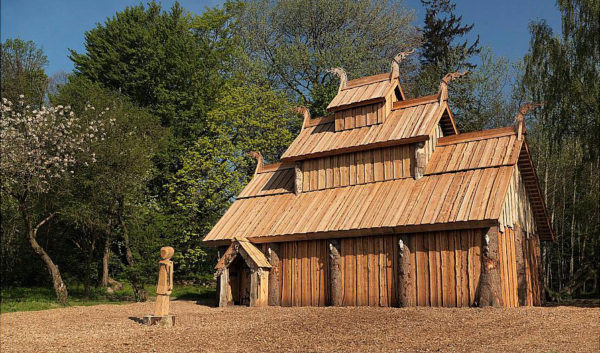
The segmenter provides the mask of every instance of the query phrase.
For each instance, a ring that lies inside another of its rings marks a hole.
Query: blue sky
[[[73,67],[67,56],[69,48],[81,52],[83,48],[84,32],[129,5],[138,5],[140,0],[1,0],[0,36],[2,40],[16,37],[26,40],[32,40],[42,47],[49,60],[47,72],[50,76],[59,71],[71,71]],[[556,30],[560,29],[560,15],[557,9],[555,0],[456,0],[456,13],[463,15],[463,24],[475,23],[474,34],[479,34],[481,43],[492,48],[495,54],[505,56],[512,60],[518,60],[527,52],[529,41],[528,24],[533,20],[545,19]],[[223,2],[219,0],[203,1],[179,0],[183,7],[194,13],[200,13],[206,8]],[[416,25],[422,25],[424,11],[419,0],[404,0],[405,4],[416,11]],[[170,7],[175,0],[162,0],[163,7]]]

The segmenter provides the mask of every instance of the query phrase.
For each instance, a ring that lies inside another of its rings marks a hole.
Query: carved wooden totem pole
[[[153,315],[146,316],[146,324],[153,325],[159,323],[165,326],[173,326],[175,322],[175,317],[169,314],[170,294],[172,293],[173,285],[173,262],[170,260],[174,253],[174,249],[171,247],[162,247],[160,250],[160,255],[162,259],[159,262],[159,271],[157,287],[156,291],[157,295],[155,303],[155,309]]]

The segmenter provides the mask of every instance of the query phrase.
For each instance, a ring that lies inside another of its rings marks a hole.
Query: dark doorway
[[[250,302],[250,269],[241,256],[237,256],[235,260],[229,265],[229,279],[234,305],[244,305],[249,306]]]

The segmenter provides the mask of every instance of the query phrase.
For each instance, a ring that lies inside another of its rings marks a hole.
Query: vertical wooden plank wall
[[[473,305],[481,271],[481,246],[483,230],[463,230],[402,235],[375,236],[339,239],[342,260],[341,262],[343,294],[343,305],[352,306],[397,306],[396,289],[398,269],[398,241],[401,237],[410,248],[414,282],[413,301],[417,306],[467,307]],[[328,305],[328,243],[325,239],[280,243],[281,302],[283,306],[321,306]]]
[[[302,162],[303,180],[302,192],[324,189],[354,185],[362,184],[380,181],[412,177],[413,170],[414,148],[410,145],[397,146],[370,150],[306,160]]]
[[[500,273],[502,288],[502,295],[504,307],[518,307],[518,282],[516,258],[515,235],[515,231],[506,227],[504,232],[498,232],[499,261],[500,263]]]
[[[335,130],[338,131],[346,130],[383,123],[388,114],[391,112],[393,102],[391,100],[387,100],[383,102],[356,107],[335,112]]]
[[[499,253],[500,269],[502,285],[502,296],[505,307],[519,307],[518,294],[518,272],[516,258],[516,252],[521,251],[523,255],[525,270],[525,276],[527,291],[526,306],[537,306],[541,305],[541,300],[542,290],[539,275],[539,246],[534,235],[523,233],[522,250],[516,246],[516,231],[507,227],[503,232],[499,232]]]
[[[500,229],[502,232],[505,227],[510,227],[514,228],[514,225],[518,223],[524,230],[530,234],[536,233],[536,227],[533,213],[527,192],[518,167],[515,167],[511,179],[500,217]]]
[[[539,254],[540,250],[539,243],[537,236],[529,234],[523,240],[523,256],[524,260],[527,285],[527,306],[541,306],[542,290],[542,282],[540,276],[540,271]]]

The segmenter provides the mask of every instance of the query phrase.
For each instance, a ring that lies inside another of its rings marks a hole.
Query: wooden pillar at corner
[[[539,289],[538,291],[539,295],[537,302],[534,299],[534,305],[544,306],[546,300],[544,280],[544,276],[545,276],[542,263],[542,258],[541,251],[542,253],[541,245],[542,247],[538,234],[533,234],[532,236],[534,243],[533,249],[536,259],[537,268],[534,270],[538,270],[538,283],[536,283]]]
[[[339,247],[339,244],[337,240],[331,240],[329,243],[329,268],[330,290],[330,306],[342,306],[343,295],[341,266],[341,259]]]
[[[268,245],[267,252],[268,256],[268,260],[271,266],[268,277],[268,305],[273,306],[280,306],[281,304],[280,284],[279,279],[280,268],[279,249],[279,244],[273,243]]]
[[[525,264],[524,259],[526,252],[526,234],[522,228],[517,224],[515,226],[515,258],[517,270],[517,289],[519,306],[527,306],[527,281],[526,276],[527,276]]]
[[[252,307],[258,306],[259,284],[259,278],[257,269],[250,268],[250,301],[249,306]]]
[[[479,288],[476,301],[479,307],[502,307],[503,305],[501,284],[499,256],[499,238],[498,226],[490,227],[484,237],[483,244],[484,244],[482,260],[482,272],[480,278]]]
[[[410,250],[406,244],[401,240],[399,240],[398,263],[398,283],[397,302],[400,307],[407,307],[414,306],[414,302],[412,296],[412,289],[413,283],[411,267],[411,263]]]
[[[224,268],[221,273],[219,277],[219,307],[224,307],[228,305],[229,301],[229,294],[230,290],[229,283],[229,270],[228,268]]]

